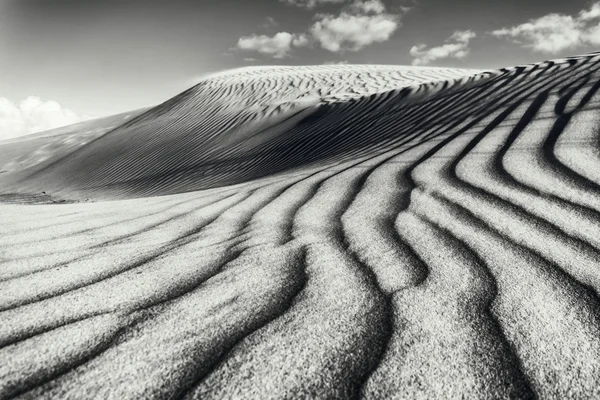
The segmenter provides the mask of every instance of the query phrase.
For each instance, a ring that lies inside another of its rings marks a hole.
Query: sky
[[[188,88],[204,76],[216,71],[252,65],[303,65],[333,63],[420,65],[467,68],[492,69],[600,50],[600,0],[228,0],[0,0],[0,140],[76,122],[81,120],[109,115],[158,104]]]

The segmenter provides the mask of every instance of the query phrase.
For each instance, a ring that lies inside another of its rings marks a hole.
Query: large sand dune
[[[600,393],[600,55],[595,54],[487,72],[430,68],[367,66],[275,67],[245,69],[211,76],[184,93],[72,147],[53,145],[40,162],[30,155],[61,137],[18,147],[24,163],[14,163],[0,175],[0,381],[0,398],[114,399],[333,398],[499,398],[596,399]],[[31,201],[68,204],[7,204]]]

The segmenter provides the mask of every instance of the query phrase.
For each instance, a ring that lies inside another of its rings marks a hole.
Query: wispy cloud
[[[237,47],[238,49],[256,51],[261,54],[269,55],[275,58],[285,58],[293,47],[302,47],[308,45],[308,40],[304,34],[294,34],[286,32],[279,32],[273,36],[261,35],[254,35],[243,37],[238,40]]]
[[[320,5],[331,4],[340,4],[348,1],[346,0],[280,0],[280,2],[290,5],[305,8],[312,9]]]
[[[388,40],[400,25],[400,15],[386,12],[385,6],[381,0],[356,0],[343,9],[339,15],[325,14],[317,14],[316,20],[310,29],[310,33],[315,41],[319,43],[322,48],[332,52],[357,51],[376,42],[384,42]]]
[[[31,96],[17,104],[13,103],[6,98],[0,97],[0,140],[8,139],[43,131],[79,122],[88,118],[77,114],[71,110],[63,107],[57,101],[44,101],[35,96]]]
[[[508,38],[514,42],[538,52],[555,53],[567,49],[585,45],[600,45],[600,2],[596,2],[587,9],[581,11],[575,16],[552,13],[510,28],[503,28],[490,33],[495,36]]]
[[[262,27],[266,29],[274,28],[279,26],[279,24],[273,17],[267,16],[266,19],[265,23],[262,24]]]
[[[469,53],[469,44],[472,39],[476,37],[476,34],[470,30],[464,31],[457,31],[446,40],[445,44],[436,47],[428,48],[426,44],[420,44],[412,47],[410,51],[411,56],[415,58],[412,62],[413,65],[427,65],[434,61],[439,59],[452,58],[460,59],[466,57]]]
[[[343,65],[348,64],[348,61],[346,60],[343,60],[339,61],[326,61],[321,64],[325,65]]]

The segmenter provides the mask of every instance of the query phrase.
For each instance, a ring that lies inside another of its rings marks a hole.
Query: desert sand
[[[397,399],[598,399],[600,393],[600,53],[490,71],[413,67],[337,65],[306,67],[255,67],[216,74],[157,107],[0,143],[0,398],[205,399],[334,398]]]

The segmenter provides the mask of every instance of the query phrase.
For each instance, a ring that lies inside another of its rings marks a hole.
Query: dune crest
[[[175,98],[142,113],[75,150],[62,153],[47,162],[0,174],[4,197],[17,200],[45,188],[50,199],[111,200],[63,205],[0,204],[0,360],[0,398],[77,398],[88,397],[128,399],[319,398],[443,398],[592,399],[600,397],[600,149],[600,53],[486,72],[425,68],[374,66],[277,67],[228,72],[210,77]]]

